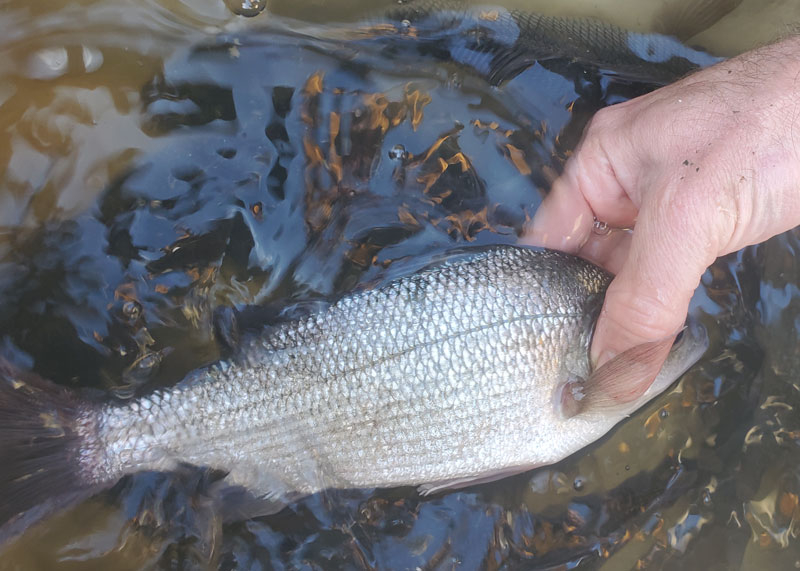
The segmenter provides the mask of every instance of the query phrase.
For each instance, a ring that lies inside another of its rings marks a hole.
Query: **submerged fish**
[[[224,484],[244,488],[276,509],[290,500],[328,488],[419,486],[424,493],[484,481],[556,462],[600,438],[621,420],[665,389],[697,359],[706,347],[705,330],[691,321],[679,339],[623,355],[592,373],[587,350],[610,275],[588,262],[554,251],[498,245],[446,255],[421,270],[376,289],[356,292],[308,315],[243,334],[232,357],[196,371],[175,386],[124,402],[88,399],[0,361],[0,518],[18,531],[47,512],[108,487],[127,474],[145,470],[171,470],[184,463],[227,471]],[[662,359],[672,345],[667,361],[656,377],[647,360]]]
[[[494,6],[476,6],[462,0],[405,0],[371,23],[377,31],[387,24],[393,29],[412,38],[426,48],[427,53],[438,54],[443,58],[472,67],[493,83],[500,83],[513,77],[536,62],[545,65],[548,60],[577,61],[610,71],[619,76],[665,83],[673,81],[700,67],[708,66],[722,59],[688,47],[670,35],[636,33],[599,20],[554,16]],[[732,9],[729,2],[718,0],[699,2],[705,8],[700,23],[705,27]]]

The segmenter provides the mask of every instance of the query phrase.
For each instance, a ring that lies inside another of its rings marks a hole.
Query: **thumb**
[[[660,340],[677,333],[685,323],[689,303],[703,273],[716,257],[715,242],[708,237],[709,225],[698,219],[697,211],[688,212],[672,203],[663,208],[643,209],[636,223],[627,259],[607,290],[604,305],[596,326],[591,351],[592,362],[599,366],[626,350],[644,343]]]

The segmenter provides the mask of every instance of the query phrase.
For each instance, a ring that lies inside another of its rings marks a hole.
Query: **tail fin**
[[[75,393],[41,378],[33,373],[21,371],[0,357],[0,545],[22,532],[28,527],[50,514],[84,499],[99,489],[86,466],[81,464],[81,451],[87,440],[94,440],[97,405],[79,398]]]

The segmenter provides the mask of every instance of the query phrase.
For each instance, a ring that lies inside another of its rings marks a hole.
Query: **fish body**
[[[587,351],[610,275],[594,265],[566,254],[540,249],[500,246],[450,254],[421,270],[375,289],[356,292],[308,315],[244,334],[232,357],[196,371],[174,387],[126,401],[104,402],[83,400],[74,393],[3,363],[0,369],[0,496],[11,499],[0,509],[2,520],[18,518],[48,494],[74,498],[113,484],[124,475],[146,470],[171,470],[185,463],[227,471],[226,483],[279,503],[328,488],[419,486],[428,491],[472,483],[556,462],[600,438],[621,420],[670,385],[706,348],[703,328],[690,324],[655,380],[648,378],[639,396],[625,403],[593,398],[604,390],[602,379],[595,385]]]
[[[474,68],[491,82],[496,84],[511,78],[536,62],[540,63],[555,59],[580,62],[610,71],[620,76],[665,83],[673,81],[700,67],[711,65],[723,59],[688,47],[672,36],[661,34],[647,34],[630,31],[602,21],[588,18],[562,17],[492,6],[475,6],[461,0],[406,0],[401,4],[388,10],[382,18],[372,23],[386,23],[421,43],[437,42],[436,48],[428,51],[446,53],[445,58]]]

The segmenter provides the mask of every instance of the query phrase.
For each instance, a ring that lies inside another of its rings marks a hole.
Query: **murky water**
[[[4,3],[0,39],[0,161],[0,334],[6,352],[62,385],[99,388],[122,396],[172,382],[218,355],[210,324],[215,306],[286,301],[331,296],[383,278],[393,263],[457,244],[514,242],[594,110],[653,88],[650,83],[623,81],[580,64],[533,65],[497,89],[479,74],[404,44],[366,40],[357,46],[333,45],[285,34],[276,13],[308,22],[355,21],[374,3],[275,2],[270,12],[242,23],[221,1]],[[142,474],[42,523],[0,552],[1,569],[280,568],[632,568],[785,569],[800,566],[800,414],[798,293],[800,233],[794,231],[720,260],[707,273],[693,306],[713,336],[707,356],[678,385],[590,449],[548,468],[459,492],[422,498],[412,490],[332,491],[304,500],[277,515],[223,526],[202,500],[206,474]],[[748,1],[692,42],[728,55],[782,32],[775,19],[800,20],[795,2],[772,2],[739,34],[728,30],[754,7]],[[611,17],[642,31],[651,30],[663,6],[632,7],[610,2],[563,4],[564,13]]]

